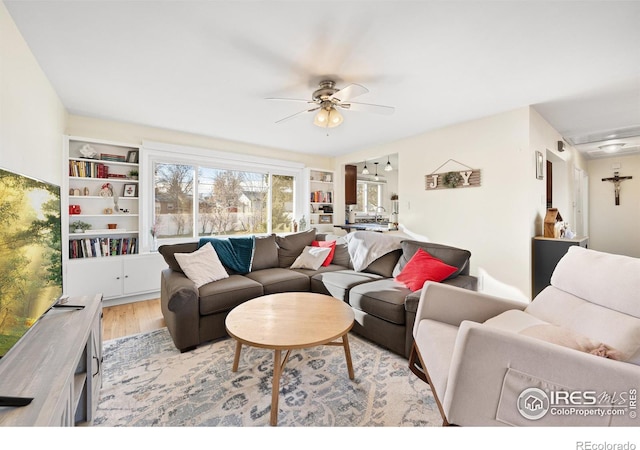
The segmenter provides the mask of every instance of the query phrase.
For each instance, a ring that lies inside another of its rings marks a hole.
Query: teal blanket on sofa
[[[244,236],[242,237],[216,238],[200,238],[198,247],[201,247],[208,242],[212,244],[222,264],[228,268],[240,274],[250,273],[251,269],[255,246],[255,236]]]

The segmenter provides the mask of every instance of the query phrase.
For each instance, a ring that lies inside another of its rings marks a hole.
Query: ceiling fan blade
[[[303,110],[298,112],[294,114],[283,118],[275,122],[276,123],[281,123],[289,120],[299,115],[304,113],[316,111],[316,110],[320,109],[319,105],[318,107]]]
[[[298,99],[290,98],[281,98],[269,97],[264,99],[269,100],[286,101],[303,102],[311,104],[314,104],[315,102],[311,100]]]
[[[390,115],[394,113],[395,109],[394,107],[389,106],[372,104],[355,102],[351,102],[347,103],[338,105],[345,109],[356,111],[360,111],[386,115]]]
[[[369,90],[363,86],[358,84],[349,84],[344,88],[335,93],[328,98],[332,100],[336,99],[342,102],[348,101],[348,100],[369,92]]]

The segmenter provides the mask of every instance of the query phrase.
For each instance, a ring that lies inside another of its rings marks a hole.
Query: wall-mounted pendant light
[[[388,158],[388,162],[387,162],[384,170],[388,172],[393,170],[393,168],[391,164],[390,163],[389,156]]]
[[[363,168],[362,173],[364,175],[368,175],[370,173],[367,167],[366,162],[365,160],[365,164]]]

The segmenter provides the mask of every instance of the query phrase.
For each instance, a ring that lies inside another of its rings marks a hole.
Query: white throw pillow
[[[294,262],[291,266],[291,269],[308,269],[317,270],[322,264],[331,251],[331,248],[325,247],[320,247],[306,246],[303,251]]]
[[[194,282],[197,288],[207,283],[226,278],[229,276],[221,262],[213,246],[209,242],[197,250],[191,253],[175,253],[174,255],[176,260],[187,277]]]

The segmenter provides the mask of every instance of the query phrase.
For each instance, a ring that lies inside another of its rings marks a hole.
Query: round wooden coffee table
[[[338,345],[344,348],[349,378],[354,380],[354,375],[348,339],[348,333],[354,324],[354,313],[346,303],[333,297],[321,294],[297,292],[268,295],[250,300],[234,308],[228,315],[225,322],[227,331],[237,342],[232,371],[236,372],[238,368],[242,344],[250,346],[274,350],[274,363],[270,425],[277,425],[280,377],[292,349],[302,349],[322,345]],[[282,359],[282,353],[286,349],[286,355]]]

